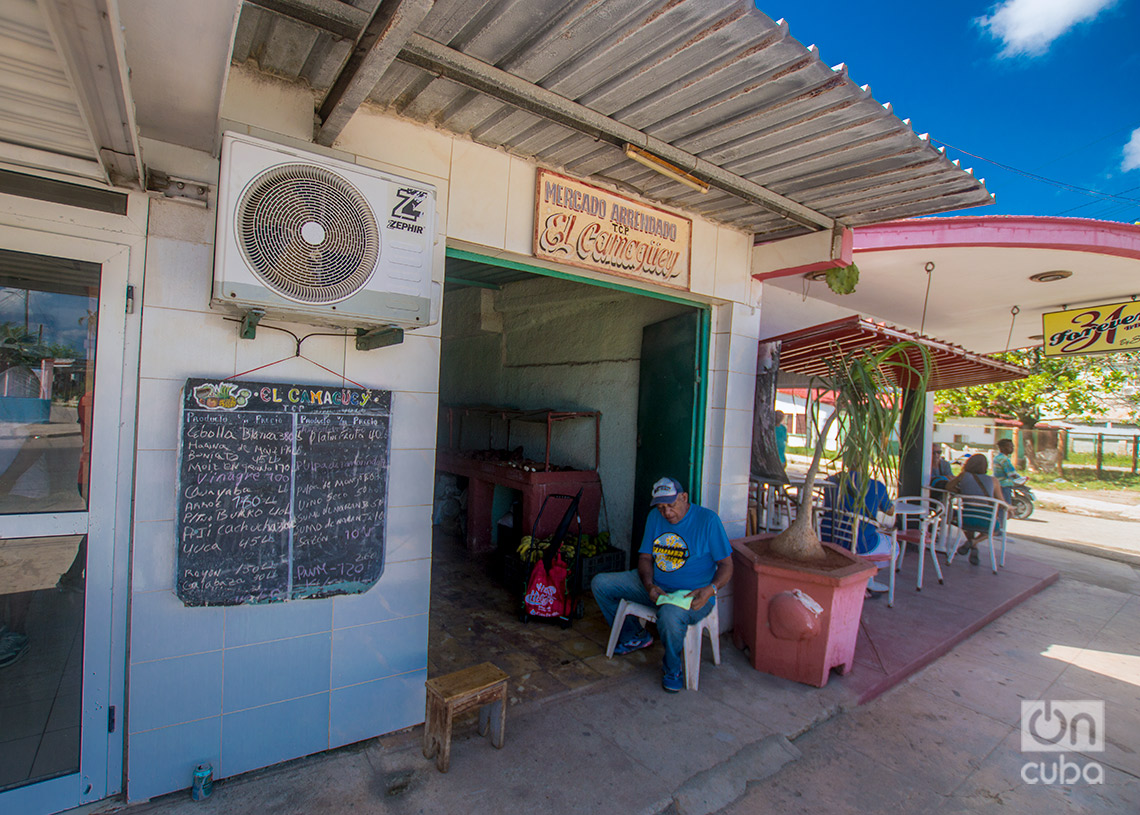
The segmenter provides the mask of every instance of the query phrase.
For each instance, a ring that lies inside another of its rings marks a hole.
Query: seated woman
[[[964,465],[960,474],[951,478],[948,485],[950,491],[965,496],[974,496],[997,499],[1004,502],[1004,496],[996,479],[987,474],[988,462],[985,455],[979,453],[971,456]],[[978,505],[970,506],[967,502],[962,511],[962,530],[966,537],[966,542],[959,547],[957,554],[968,554],[970,563],[976,566],[979,562],[977,547],[978,540],[989,531],[993,513],[989,505]],[[996,522],[999,526],[1004,523],[1004,512],[999,509],[999,514]]]

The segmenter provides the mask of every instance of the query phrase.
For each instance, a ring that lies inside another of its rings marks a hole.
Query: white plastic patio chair
[[[1000,564],[1004,568],[1005,560],[1006,538],[1005,521],[1011,506],[1003,501],[990,497],[956,494],[951,498],[951,509],[948,518],[948,526],[952,524],[956,528],[956,532],[952,537],[948,536],[946,557],[949,566],[956,555],[960,539],[966,539],[962,527],[967,523],[970,530],[981,532],[984,537],[978,541],[979,545],[984,542],[988,545],[992,570],[995,575]],[[1001,552],[999,561],[996,552],[996,538],[1000,540]]]
[[[896,561],[899,549],[895,527],[885,528],[866,516],[846,510],[830,507],[816,511],[820,518],[821,540],[841,546],[874,563],[888,565],[888,606],[893,607],[895,588]],[[862,524],[866,524],[888,537],[890,544],[889,552],[876,554],[859,554],[857,550],[858,530]]]
[[[936,544],[940,539],[944,509],[942,502],[934,498],[912,497],[900,497],[896,502],[896,513],[905,527],[908,521],[917,520],[918,526],[914,529],[903,529],[897,532],[896,538],[899,542],[899,551],[895,567],[900,570],[905,557],[907,543],[914,543],[918,548],[919,562],[915,589],[921,591],[923,582],[925,557],[929,547],[930,558],[940,585],[944,582],[943,574],[936,553]],[[900,507],[906,507],[910,511],[900,512]]]
[[[942,505],[943,509],[940,536],[936,550],[947,555],[948,549],[948,535],[949,537],[951,500],[954,494],[947,490],[928,486],[923,486],[922,490],[923,496],[937,501]]]

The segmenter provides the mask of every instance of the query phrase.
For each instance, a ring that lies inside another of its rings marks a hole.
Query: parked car
[[[961,468],[970,457],[975,454],[982,451],[966,448],[961,451],[952,453],[952,457],[949,459],[952,465],[956,467]]]

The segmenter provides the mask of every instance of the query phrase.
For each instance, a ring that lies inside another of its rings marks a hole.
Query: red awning
[[[781,342],[780,369],[809,376],[821,376],[829,373],[828,359],[860,348],[879,349],[900,341],[910,341],[927,348],[932,360],[932,370],[926,390],[935,391],[1013,380],[1028,377],[1030,371],[1020,366],[998,360],[992,357],[970,352],[961,347],[854,315],[849,317],[765,339],[760,342]],[[918,353],[913,351],[912,362],[918,362]]]

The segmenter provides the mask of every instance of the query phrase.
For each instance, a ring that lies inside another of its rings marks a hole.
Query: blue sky
[[[997,197],[995,205],[947,214],[1002,214],[1083,217],[1132,222],[1140,221],[1140,0],[948,0],[938,3],[886,0],[863,3],[834,0],[757,0],[757,6],[771,18],[788,20],[791,36],[805,45],[817,45],[821,59],[830,66],[846,62],[853,82],[870,85],[876,101],[892,104],[895,115],[910,121],[917,134],[929,133],[934,143],[950,145],[946,153],[974,171]],[[1132,202],[1095,197],[1036,180],[959,152],[967,152],[1064,184],[1119,196]]]

